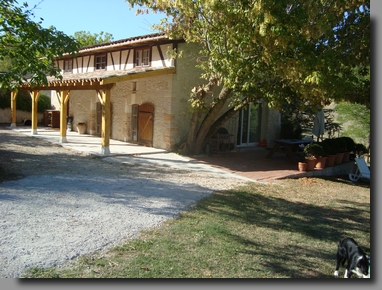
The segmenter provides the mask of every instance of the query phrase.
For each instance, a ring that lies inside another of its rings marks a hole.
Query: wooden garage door
[[[154,108],[152,105],[148,104],[143,104],[139,106],[138,121],[138,143],[143,145],[152,147],[153,145],[153,134],[154,112]]]

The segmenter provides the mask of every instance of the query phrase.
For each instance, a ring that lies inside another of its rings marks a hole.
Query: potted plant
[[[307,164],[304,153],[303,153],[300,158],[298,162],[298,169],[300,172],[304,172],[307,171]]]
[[[337,152],[338,149],[335,142],[333,142],[333,139],[326,139],[321,142],[321,143],[324,148],[325,152],[325,156],[327,157],[325,166],[328,167],[330,167],[334,165]]]
[[[310,143],[304,147],[304,152],[306,157],[307,163],[307,170],[313,170],[316,164],[317,158],[317,156],[323,156],[324,152],[322,146],[317,143]]]
[[[327,158],[327,154],[326,150],[327,146],[322,143],[324,142],[318,142],[317,145],[321,146],[322,150],[318,150],[317,153],[322,155],[316,155],[316,164],[315,168],[320,169],[324,169],[326,165]]]
[[[337,144],[338,148],[338,151],[336,156],[335,163],[336,164],[338,165],[342,163],[343,159],[343,157],[347,149],[346,146],[346,141],[342,138],[336,138],[334,139]]]
[[[349,162],[350,158],[350,154],[355,151],[355,143],[351,137],[343,136],[345,137],[340,137],[345,141],[346,145],[346,150],[344,154],[343,160],[342,163]]]

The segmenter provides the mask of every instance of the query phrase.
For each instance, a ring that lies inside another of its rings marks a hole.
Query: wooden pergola
[[[77,78],[50,79],[46,85],[36,86],[30,83],[26,83],[19,87],[19,90],[29,90],[32,100],[31,135],[37,135],[38,115],[38,100],[41,90],[56,90],[60,103],[60,143],[64,143],[68,142],[66,137],[67,125],[66,120],[67,108],[71,92],[77,90],[95,90],[102,106],[101,149],[101,153],[105,155],[110,154],[110,142],[111,120],[110,109],[111,95],[111,91],[115,84],[119,82],[148,77],[175,73],[175,68],[171,68],[151,69],[151,70],[123,72],[119,74],[115,72],[111,76],[100,78],[85,78],[81,75]],[[16,127],[16,103],[17,91],[12,91],[11,96],[11,127]]]

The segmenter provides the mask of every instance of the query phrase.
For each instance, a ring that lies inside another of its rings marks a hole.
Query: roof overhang
[[[150,77],[169,74],[174,74],[176,71],[175,67],[167,67],[165,68],[147,68],[117,71],[102,71],[89,73],[69,74],[64,74],[62,79],[50,77],[47,80],[47,84],[37,85],[30,82],[26,82],[18,88],[21,90],[55,90],[59,91],[66,90],[98,90],[110,85],[125,81]]]

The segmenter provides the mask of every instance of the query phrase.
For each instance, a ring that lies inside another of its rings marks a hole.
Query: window
[[[239,114],[239,124],[237,139],[237,146],[250,146],[261,140],[260,139],[261,133],[262,108],[262,103],[252,103],[242,108]]]
[[[146,48],[147,49],[141,49],[135,50],[135,66],[138,67],[145,66],[149,66],[150,64],[150,49]]]
[[[95,58],[95,70],[105,70],[106,68],[107,58],[106,54],[102,54],[104,55],[96,55]]]
[[[72,73],[73,65],[73,60],[71,59],[67,59],[69,60],[64,60],[64,72],[68,72]]]

